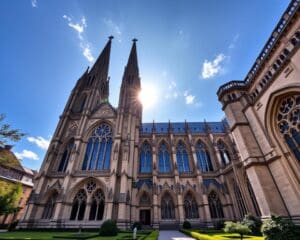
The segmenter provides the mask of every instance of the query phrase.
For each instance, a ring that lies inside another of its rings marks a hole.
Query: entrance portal
[[[140,221],[142,225],[150,225],[151,219],[151,211],[149,210],[140,210]]]

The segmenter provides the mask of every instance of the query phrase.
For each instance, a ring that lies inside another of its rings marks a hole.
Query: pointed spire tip
[[[110,41],[114,38],[111,34],[109,37],[108,37]]]
[[[134,43],[138,41],[138,39],[134,38],[132,40]]]

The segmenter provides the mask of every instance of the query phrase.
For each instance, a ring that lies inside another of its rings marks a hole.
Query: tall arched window
[[[222,205],[220,200],[217,195],[213,190],[209,195],[208,198],[209,205],[211,217],[212,219],[219,218],[224,218],[224,215]]]
[[[197,203],[195,199],[191,193],[189,193],[185,196],[184,200],[184,204],[185,216],[186,219],[192,219],[199,218],[198,208]]]
[[[70,218],[70,220],[83,220],[86,207],[86,203],[87,197],[86,193],[84,189],[80,189],[78,193],[76,195],[73,201],[71,213]]]
[[[104,123],[94,130],[88,141],[88,142],[85,155],[84,160],[82,167],[82,170],[108,170],[110,165],[110,160],[112,145],[112,131],[111,127],[107,124]]]
[[[295,94],[295,95],[287,97],[281,101],[279,107],[276,118],[279,131],[285,140],[286,143],[295,156],[298,161],[300,161],[300,94]]]
[[[152,171],[152,154],[151,147],[148,142],[144,142],[141,149],[140,154],[140,172],[143,173],[151,173]]]
[[[221,159],[223,166],[225,166],[231,162],[230,154],[229,153],[225,144],[220,140],[217,145],[218,147],[219,152],[221,157]]]
[[[184,143],[180,140],[178,144],[177,145],[177,150],[176,154],[178,169],[179,173],[186,173],[190,172],[190,170],[188,156]]]
[[[161,218],[164,219],[175,219],[175,207],[172,199],[170,195],[169,194],[165,194],[162,199],[161,202]]]
[[[58,195],[56,191],[55,193],[52,194],[49,198],[45,206],[42,217],[44,219],[51,219],[53,216],[55,208],[56,200]]]
[[[159,147],[158,155],[159,157],[159,172],[162,173],[169,173],[171,170],[170,161],[170,157],[167,146],[165,142],[162,142]]]
[[[196,145],[196,154],[197,158],[198,168],[203,172],[213,171],[213,167],[212,165],[210,156],[208,150],[207,150],[205,145],[200,141],[198,141]]]
[[[233,180],[233,185],[235,197],[237,202],[238,207],[241,217],[243,218],[247,212],[244,202],[242,195],[238,186],[236,182],[234,181]]]
[[[249,180],[247,178],[247,186],[249,193],[250,197],[252,201],[253,207],[254,205],[255,212],[257,216],[261,216],[261,212],[259,206],[257,202],[256,197],[254,193],[253,189]]]
[[[67,145],[63,154],[58,168],[58,172],[65,172],[67,168],[68,164],[72,149],[73,149],[74,145],[74,139],[72,139]]]
[[[103,191],[100,189],[99,189],[93,194],[90,211],[89,220],[102,220],[103,218],[104,209],[105,203],[105,197]]]

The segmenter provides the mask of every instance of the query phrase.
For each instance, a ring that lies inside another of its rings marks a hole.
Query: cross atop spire
[[[134,38],[132,40],[134,43],[138,41],[138,39]]]

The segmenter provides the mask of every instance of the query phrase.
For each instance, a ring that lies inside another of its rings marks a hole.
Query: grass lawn
[[[234,240],[232,239],[238,240],[240,239],[240,235],[238,234],[229,233],[217,232],[211,231],[213,232],[206,231],[208,232],[202,232],[198,230],[183,230],[184,233],[193,237],[199,240]],[[258,236],[252,236],[247,235],[243,236],[243,239],[248,240],[264,240],[264,237]]]
[[[98,234],[96,233],[98,232],[82,232],[81,236],[75,237],[77,234],[77,232],[41,232],[18,231],[14,232],[10,232],[0,233],[0,239],[3,240],[13,239],[16,240],[54,240],[71,239],[69,240],[76,239],[80,239],[101,240],[126,240],[132,238],[132,233],[119,233],[117,236],[111,237],[94,236]],[[137,238],[138,240],[144,238],[147,234],[139,233],[141,234],[137,234]],[[60,238],[54,238],[54,236],[58,237]]]

